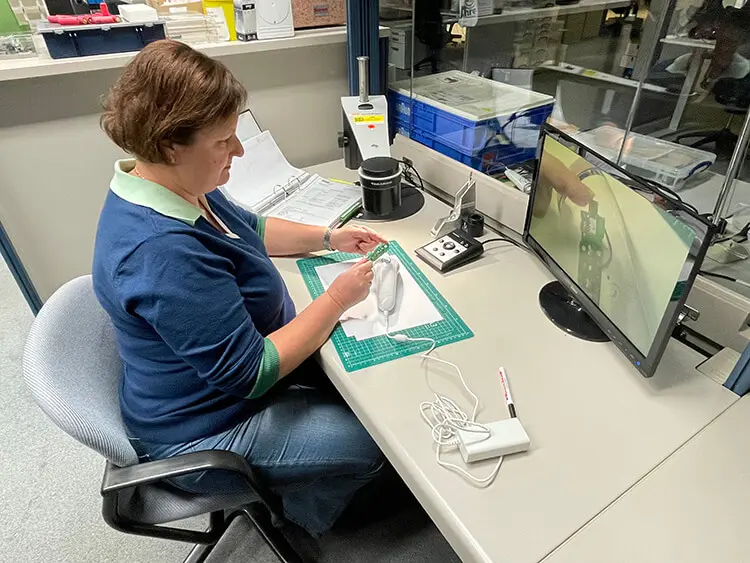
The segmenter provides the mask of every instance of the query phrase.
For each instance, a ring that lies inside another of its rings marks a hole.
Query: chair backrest
[[[91,276],[87,275],[71,280],[55,292],[44,305],[34,321],[26,341],[23,357],[23,371],[25,380],[35,400],[56,425],[78,441],[98,452],[117,466],[127,466],[137,463],[137,456],[127,438],[127,433],[121,418],[118,398],[122,367],[113,327],[107,314],[101,307],[94,294]]]

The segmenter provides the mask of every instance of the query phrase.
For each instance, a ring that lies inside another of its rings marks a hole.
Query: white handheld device
[[[400,265],[398,261],[394,260],[389,256],[384,256],[373,265],[373,287],[377,300],[377,304],[378,308],[384,315],[388,315],[395,310],[397,302],[397,293],[400,274]]]

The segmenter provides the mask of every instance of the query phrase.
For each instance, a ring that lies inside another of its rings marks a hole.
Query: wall
[[[119,74],[119,69],[0,83],[0,219],[40,295],[44,301],[65,281],[89,272],[98,215],[112,175],[113,161],[123,155],[98,128],[98,116],[101,97]],[[336,142],[341,120],[339,96],[348,94],[344,43],[229,56],[221,59],[250,91],[250,105],[261,126],[270,130],[282,151],[293,164],[301,167],[340,158]]]

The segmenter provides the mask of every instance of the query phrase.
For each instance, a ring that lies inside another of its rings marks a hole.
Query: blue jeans
[[[187,453],[212,449],[229,450],[244,456],[265,482],[282,497],[285,516],[317,537],[330,529],[358,490],[378,476],[386,465],[384,456],[362,425],[335,391],[296,384],[272,390],[267,406],[230,430],[217,435],[182,444],[154,444],[131,438],[131,443],[142,461],[165,458]],[[190,492],[225,492],[248,486],[238,476],[216,471],[180,477],[172,482],[177,486]]]

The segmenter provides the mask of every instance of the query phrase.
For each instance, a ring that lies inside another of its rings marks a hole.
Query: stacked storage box
[[[37,29],[44,39],[50,55],[54,59],[137,51],[152,42],[166,37],[164,22],[98,24],[67,26],[40,22]]]
[[[414,79],[411,98],[408,80],[392,84],[389,91],[389,112],[392,130],[408,137],[487,174],[497,173],[509,166],[535,157],[540,128],[552,112],[554,99],[549,96],[454,70]]]

